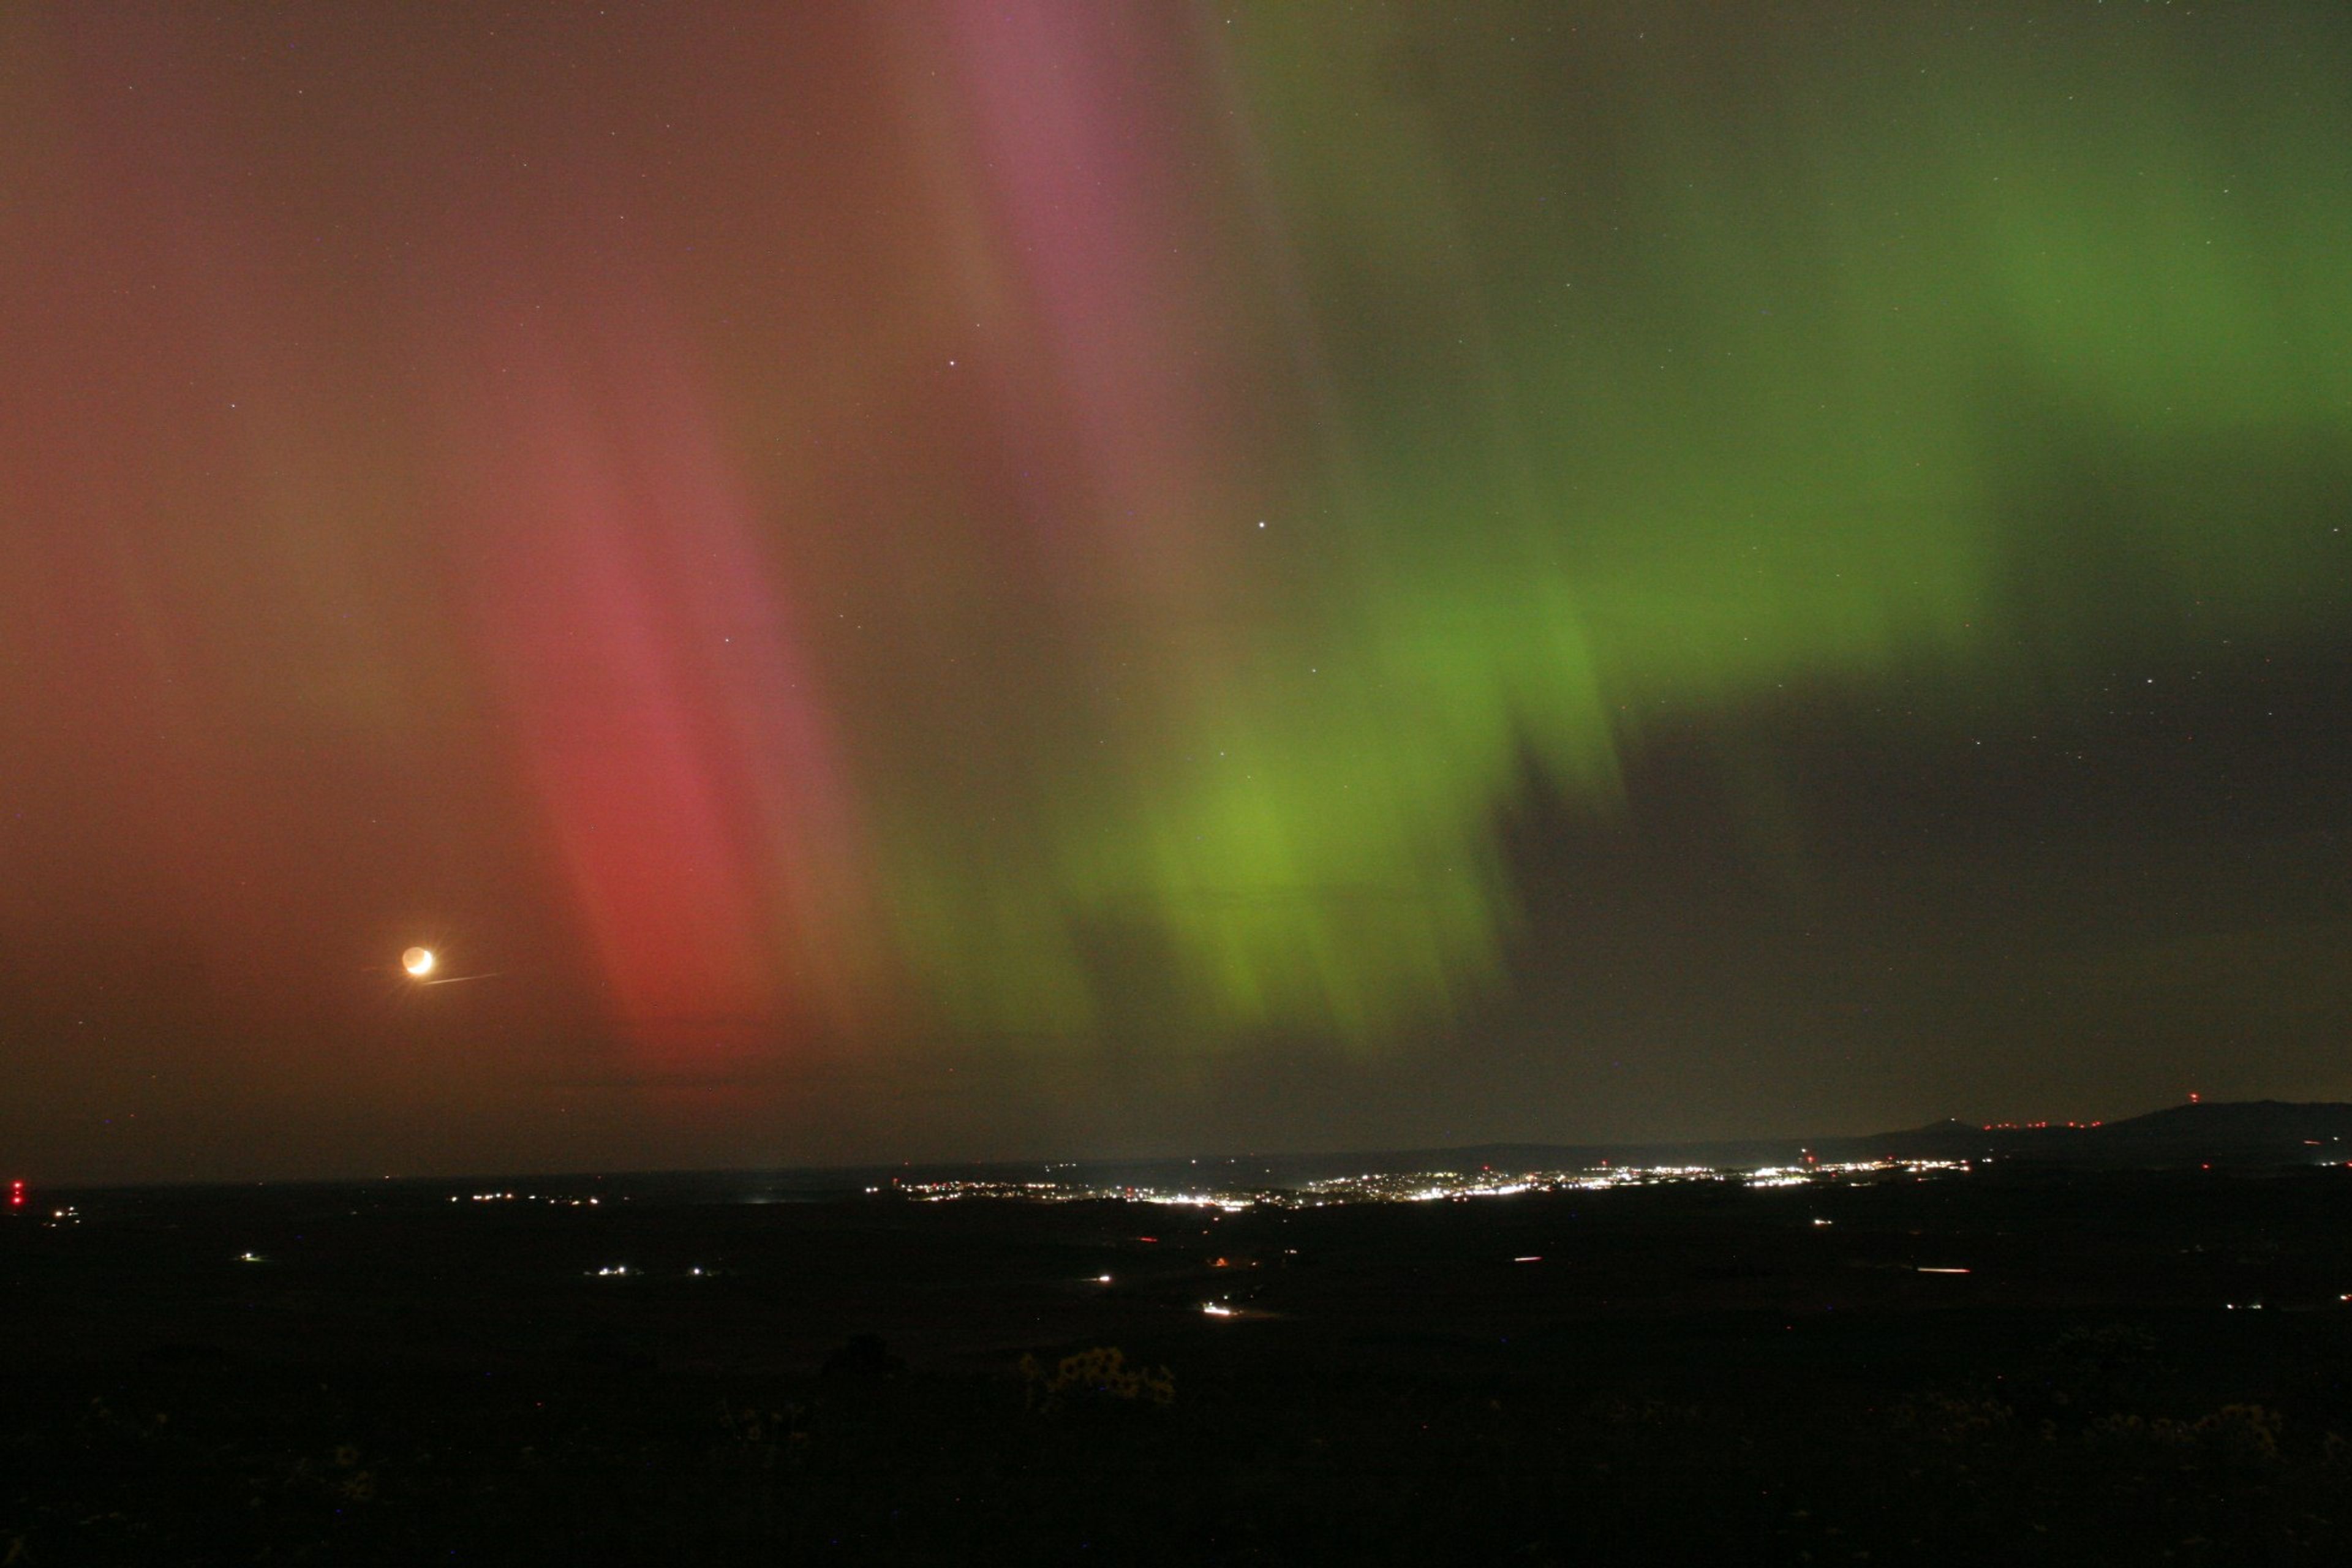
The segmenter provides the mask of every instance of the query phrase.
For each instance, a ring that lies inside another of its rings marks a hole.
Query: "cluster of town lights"
[[[1584,1169],[1509,1173],[1437,1170],[1405,1173],[1364,1173],[1308,1182],[1295,1187],[1267,1186],[1205,1190],[1059,1180],[1027,1181],[950,1179],[894,1183],[888,1191],[915,1201],[940,1202],[986,1199],[1058,1203],[1123,1202],[1237,1212],[1255,1207],[1305,1208],[1361,1203],[1425,1203],[1536,1194],[1588,1192],[1685,1183],[1725,1183],[1761,1188],[1868,1184],[1886,1180],[1968,1173],[1973,1167],[1965,1160],[1885,1158],[1880,1160],[1731,1168],[1700,1165],[1605,1165]]]
[[[455,1204],[464,1201],[478,1203],[512,1202],[542,1203],[555,1206],[598,1206],[600,1202],[599,1198],[541,1194],[504,1191],[450,1195],[449,1202]]]

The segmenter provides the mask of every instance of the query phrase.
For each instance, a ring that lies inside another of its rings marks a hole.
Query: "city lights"
[[[1964,1160],[1887,1158],[1864,1162],[1819,1163],[1746,1168],[1685,1164],[1647,1166],[1612,1163],[1588,1168],[1502,1173],[1485,1168],[1474,1173],[1442,1169],[1410,1172],[1367,1172],[1295,1184],[1166,1190],[1127,1183],[1092,1183],[1078,1179],[1019,1181],[946,1178],[899,1184],[888,1190],[917,1203],[988,1200],[1048,1203],[1118,1202],[1235,1213],[1254,1208],[1307,1208],[1360,1204],[1456,1202],[1537,1194],[1586,1193],[1683,1184],[1736,1184],[1751,1188],[1825,1187],[1968,1174],[1973,1166]],[[1815,1216],[1811,1224],[1824,1227],[1833,1222]]]

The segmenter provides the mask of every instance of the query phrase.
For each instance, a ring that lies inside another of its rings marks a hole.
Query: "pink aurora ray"
[[[467,511],[484,559],[467,574],[474,627],[574,906],[602,970],[614,1022],[660,1066],[706,1058],[710,1049],[847,1021],[866,998],[876,951],[858,825],[845,762],[824,717],[822,687],[795,640],[795,613],[683,357],[644,310],[616,300],[584,342],[510,343],[513,391],[483,411]]]

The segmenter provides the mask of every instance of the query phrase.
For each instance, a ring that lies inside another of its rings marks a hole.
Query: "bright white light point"
[[[401,962],[404,970],[413,977],[422,977],[431,973],[436,966],[436,957],[430,950],[421,947],[411,947],[403,952]]]
[[[1204,1314],[1216,1317],[1229,1317],[1234,1315],[1234,1310],[1227,1305],[1216,1302],[1204,1303],[1202,1309]]]

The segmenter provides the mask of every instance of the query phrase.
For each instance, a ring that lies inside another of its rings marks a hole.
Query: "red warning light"
[[[13,1208],[22,1207],[26,1201],[26,1183],[21,1180],[12,1180],[10,1189],[9,1206]]]

